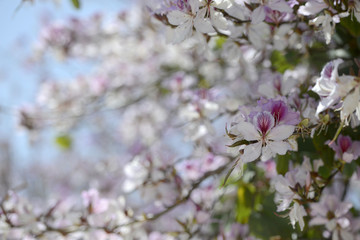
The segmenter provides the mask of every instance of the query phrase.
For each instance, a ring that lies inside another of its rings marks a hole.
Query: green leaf
[[[335,135],[337,126],[333,125],[329,125],[328,127],[328,131],[324,132],[324,131],[320,133],[316,132],[313,138],[313,143],[317,153],[321,158],[326,166],[331,167],[333,167],[334,163],[334,151],[327,145],[327,141],[332,139]]]
[[[160,95],[164,96],[170,94],[171,92],[171,90],[167,88],[163,87],[162,88],[160,85],[159,90]]]
[[[323,239],[322,231],[323,232],[322,226],[311,226],[313,227],[309,228],[307,231],[301,232],[305,235],[300,238],[301,239]]]
[[[279,175],[280,174],[285,175],[285,174],[288,170],[289,163],[291,156],[290,154],[285,154],[287,155],[278,155],[276,158],[276,169]]]
[[[80,0],[71,0],[71,1],[73,5],[76,9],[80,9],[81,5]]]
[[[275,195],[271,194],[262,199],[263,206],[261,211],[252,213],[249,219],[249,228],[251,233],[255,236],[261,239],[271,239],[272,237],[279,236],[279,237],[273,239],[291,239],[291,233],[294,231],[289,223],[288,219],[276,216],[276,207],[274,203],[274,196]]]
[[[349,16],[345,18],[341,18],[340,24],[347,29],[350,33],[352,35],[355,37],[359,37],[360,35],[360,24],[356,19],[355,17]]]
[[[227,40],[227,38],[222,36],[221,36],[217,38],[215,44],[215,50],[217,50],[221,49],[223,45]]]
[[[249,144],[249,141],[244,140],[241,140],[237,141],[230,145],[228,145],[226,146],[231,148],[241,146],[239,145]]]
[[[238,189],[237,194],[236,215],[236,220],[241,223],[243,224],[247,223],[254,207],[255,199],[255,195],[256,189],[252,184],[248,184],[242,183]]]
[[[356,168],[357,168],[356,164],[357,165],[355,161],[350,162],[352,163],[347,163],[344,165],[343,172],[342,172],[344,175],[345,176],[348,178],[350,178],[353,174]]]
[[[198,83],[198,87],[200,88],[209,89],[211,87],[209,82],[204,78],[200,78],[199,82]]]
[[[70,136],[68,135],[61,135],[57,137],[56,136],[55,142],[58,146],[59,147],[64,150],[69,150],[71,148],[72,144],[72,140]]]
[[[290,69],[294,69],[294,63],[293,65],[295,58],[295,53],[289,54],[287,54],[287,57],[277,50],[273,51],[270,57],[271,63],[272,63],[272,67],[277,71],[281,73],[283,73],[287,70]]]
[[[322,177],[326,179],[330,177],[331,173],[331,171],[332,169],[326,166],[321,166],[318,171],[319,175]]]
[[[223,185],[224,187],[226,183],[231,174],[239,162],[240,160],[240,158],[238,158],[233,165],[226,175],[223,183]]]

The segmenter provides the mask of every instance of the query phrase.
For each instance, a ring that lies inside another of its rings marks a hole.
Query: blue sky
[[[0,9],[2,10],[0,16],[0,27],[1,31],[0,46],[0,82],[2,90],[5,81],[5,88],[10,87],[6,92],[0,91],[0,99],[2,103],[13,104],[23,103],[23,100],[30,100],[33,96],[33,86],[31,86],[35,81],[29,80],[29,71],[23,76],[24,71],[20,68],[26,54],[30,54],[32,45],[36,39],[41,27],[41,18],[49,17],[55,20],[62,19],[73,16],[81,16],[85,17],[93,14],[97,12],[104,12],[109,14],[116,13],[120,10],[126,8],[129,4],[129,0],[108,0],[104,1],[94,0],[84,0],[81,9],[77,10],[71,5],[70,0],[62,0],[60,4],[56,4],[51,0],[35,0],[35,5],[28,2],[25,3],[15,12],[22,0],[0,0]],[[14,90],[11,91],[11,85],[16,84],[17,97],[9,96]]]
[[[41,19],[48,18],[55,20],[61,19],[65,19],[72,16],[83,17],[89,16],[97,12],[102,12],[108,14],[115,14],[121,10],[128,7],[134,1],[124,0],[82,0],[82,5],[80,10],[75,9],[71,4],[70,0],[57,0],[58,4],[51,0],[35,0],[35,3],[26,2],[16,11],[22,0],[0,0],[0,28],[1,32],[0,45],[0,134],[0,141],[3,139],[11,142],[11,153],[16,162],[21,165],[26,162],[45,154],[46,153],[39,153],[39,148],[35,148],[29,144],[27,134],[17,129],[15,114],[18,107],[34,102],[39,81],[39,71],[35,69],[26,69],[24,66],[26,57],[30,55],[32,47],[41,29]],[[57,73],[67,75],[69,70],[68,66],[59,66]]]

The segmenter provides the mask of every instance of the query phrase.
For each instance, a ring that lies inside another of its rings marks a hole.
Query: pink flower
[[[91,213],[97,214],[105,212],[109,207],[109,202],[108,200],[103,198],[99,198],[99,194],[97,190],[95,189],[90,189],[90,190],[82,192],[83,204],[90,209],[91,209]]]
[[[319,203],[315,203],[311,204],[311,214],[313,217],[309,223],[310,226],[317,225],[325,225],[326,229],[332,232],[337,236],[338,234],[343,235],[347,234],[347,230],[349,230],[351,223],[349,218],[347,214],[352,207],[352,204],[347,202],[343,202],[335,195],[324,195]]]
[[[292,125],[297,125],[300,121],[300,117],[299,113],[291,111],[284,101],[280,100],[272,100],[272,99],[263,104],[262,109],[271,113],[275,120],[275,125],[279,124]]]
[[[268,111],[264,111],[257,114],[253,119],[253,123],[247,122],[242,122],[238,124],[238,130],[242,136],[244,140],[248,141],[251,144],[245,145],[241,145],[240,149],[245,151],[241,156],[244,163],[253,161],[257,159],[262,154],[261,160],[264,161],[268,160],[276,154],[282,155],[286,154],[287,150],[291,149],[289,144],[286,140],[291,136],[294,131],[295,127],[290,125],[279,125],[275,126],[275,120],[272,114]]]
[[[355,141],[353,142],[349,136],[347,136],[339,135],[338,139],[337,140],[337,144],[333,143],[329,145],[335,152],[335,157],[336,159],[340,159],[344,161],[349,163],[352,161],[357,159],[360,155],[360,141]]]

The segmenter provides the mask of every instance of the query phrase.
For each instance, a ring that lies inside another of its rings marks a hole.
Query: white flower
[[[297,221],[302,231],[305,225],[304,222],[303,217],[307,215],[307,214],[303,206],[298,203],[295,199],[301,200],[303,198],[296,192],[300,189],[305,190],[306,198],[314,198],[313,189],[311,183],[311,179],[310,172],[317,171],[319,167],[323,164],[321,160],[315,160],[312,165],[309,158],[304,158],[302,165],[286,173],[285,176],[279,175],[275,177],[272,183],[276,190],[275,201],[278,205],[276,210],[279,212],[285,211],[290,209],[289,216],[291,224],[294,228]]]
[[[312,24],[318,27],[321,25],[323,33],[325,38],[326,44],[329,44],[330,42],[335,29],[335,25],[340,22],[340,18],[345,17],[346,17],[350,14],[346,12],[347,13],[342,13],[337,15],[331,16],[328,14],[321,15],[310,21],[310,24]]]
[[[252,22],[253,24],[257,24],[264,21],[266,17],[266,14],[265,7],[267,7],[273,10],[280,11],[278,12],[292,13],[293,11],[291,7],[289,6],[285,0],[269,0],[267,1],[263,1],[266,3],[263,5],[261,5],[254,10],[251,15]]]
[[[264,48],[270,37],[271,31],[269,25],[263,22],[256,24],[251,24],[248,28],[248,36],[251,43],[256,49],[260,49]]]
[[[336,195],[324,195],[319,203],[311,203],[311,214],[313,217],[309,223],[310,226],[319,225],[325,225],[326,229],[333,233],[333,239],[338,239],[336,238],[339,234],[342,235],[349,235],[348,231],[351,227],[350,218],[346,215],[352,207],[351,203],[341,201]],[[350,239],[348,238],[341,238],[344,239]]]
[[[253,161],[257,159],[262,154],[261,160],[264,161],[268,160],[276,154],[284,155],[290,148],[289,143],[285,141],[291,136],[294,131],[295,127],[290,125],[279,125],[275,127],[275,121],[273,116],[269,112],[265,111],[257,114],[254,118],[253,124],[248,122],[242,122],[238,124],[238,130],[242,136],[244,140],[251,142],[255,142],[248,145],[242,145],[241,148],[244,152],[242,156],[242,160],[244,163]]]
[[[205,18],[206,9],[199,10],[199,1],[195,0],[189,0],[188,3],[190,6],[191,11],[185,12],[177,10],[169,12],[167,16],[170,24],[177,26],[174,32],[174,35],[172,41],[174,43],[179,43],[190,37],[191,37],[193,30],[193,26],[198,31],[202,33],[215,33],[215,29],[213,28],[209,19]]]
[[[217,11],[216,10],[216,9],[220,9],[225,10],[232,6],[231,2],[228,0],[202,0],[201,3],[203,8],[199,11],[199,15],[204,17],[208,16],[210,19],[212,25],[217,29],[221,31],[227,30],[228,28],[228,24],[226,19],[221,12]]]
[[[342,108],[340,114],[341,116],[341,120],[346,121],[347,119],[355,110],[359,108],[360,102],[360,91],[359,87],[356,87],[353,92],[347,95],[344,100]],[[359,117],[358,119],[360,120]]]
[[[354,1],[355,5],[353,10],[353,14],[354,14],[358,22],[360,22],[360,1]]]
[[[228,14],[236,18],[244,21],[245,20],[249,20],[250,18],[251,12],[245,5],[243,1],[239,1],[233,0],[231,1],[231,5],[228,8],[224,9]]]
[[[146,168],[141,162],[140,158],[136,156],[131,162],[127,163],[124,167],[124,174],[126,175],[126,179],[123,183],[123,189],[125,192],[129,192],[133,191],[144,182],[148,174],[148,170]]]
[[[322,0],[309,0],[311,1],[307,1],[305,5],[299,7],[298,13],[305,16],[313,15],[318,13],[322,10],[328,7],[326,3]]]
[[[316,85],[311,89],[315,92],[322,98],[317,108],[316,113],[316,117],[321,112],[329,108],[340,102],[341,98],[347,95],[349,91],[353,88],[355,83],[354,81],[354,77],[350,76],[344,76],[338,77],[338,66],[344,61],[340,59],[336,59],[326,64],[321,73],[321,75],[316,81]],[[347,110],[343,113],[347,113],[348,109],[352,107],[352,102],[350,98],[347,102],[345,110]]]
[[[294,229],[295,227],[296,222],[299,222],[299,224],[301,231],[302,231],[305,225],[303,218],[305,216],[307,216],[305,209],[302,205],[300,205],[296,202],[295,202],[289,214],[290,221]]]

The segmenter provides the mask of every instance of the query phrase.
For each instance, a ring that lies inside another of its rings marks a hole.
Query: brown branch
[[[215,175],[222,173],[227,167],[231,161],[230,162],[226,164],[215,170],[205,173],[200,179],[193,183],[192,187],[189,191],[184,197],[177,201],[173,204],[167,207],[162,211],[158,213],[151,217],[148,217],[144,219],[138,219],[124,224],[118,225],[120,226],[115,227],[115,229],[120,227],[133,225],[134,224],[149,221],[153,221],[157,219],[179,206],[190,198],[193,191],[199,187],[201,183],[209,177]]]

